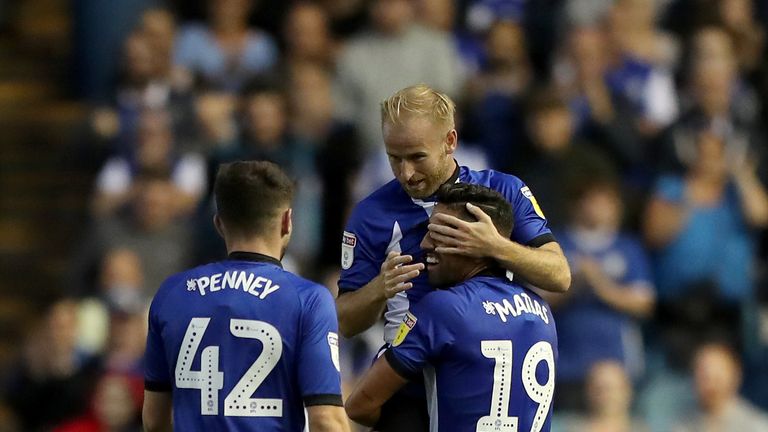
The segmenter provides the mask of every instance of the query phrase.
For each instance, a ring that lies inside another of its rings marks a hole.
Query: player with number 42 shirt
[[[172,276],[161,286],[150,307],[145,369],[145,399],[143,415],[145,429],[149,432],[170,430],[172,405],[173,429],[181,431],[232,431],[299,432],[305,430],[305,414],[312,432],[348,432],[348,424],[342,408],[336,312],[333,297],[326,288],[284,270],[280,262],[290,238],[292,182],[277,166],[267,162],[237,162],[222,166],[217,176],[215,190],[217,208],[216,227],[223,236],[229,253],[227,259],[195,268]]]

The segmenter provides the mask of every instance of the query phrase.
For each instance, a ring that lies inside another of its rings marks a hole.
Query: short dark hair
[[[290,206],[294,192],[294,183],[278,165],[267,161],[239,161],[220,165],[216,178],[214,188],[215,201],[219,217],[227,229],[241,235],[250,236],[262,234],[266,232],[273,217],[277,215],[278,211],[285,206]]]
[[[500,234],[509,237],[514,227],[513,209],[511,203],[504,198],[500,193],[485,186],[464,183],[446,184],[440,187],[437,193],[437,202],[459,212],[463,219],[470,220],[476,219],[466,208],[466,204],[470,203],[480,208],[490,217]]]

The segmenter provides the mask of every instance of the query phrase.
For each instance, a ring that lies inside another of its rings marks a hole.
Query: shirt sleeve
[[[417,304],[413,306],[405,316],[391,347],[384,354],[391,367],[400,375],[409,380],[418,377],[427,363],[435,363],[434,360],[440,357],[441,353],[453,343],[454,336],[447,323],[439,318],[452,316],[447,306],[448,302],[439,299],[440,295],[430,294]]]
[[[162,328],[157,316],[157,305],[154,301],[150,307],[147,340],[145,355],[145,389],[150,391],[161,392],[168,392],[172,391],[172,380],[170,374],[170,367],[166,356],[165,347],[162,338]]]
[[[684,183],[678,178],[671,175],[662,175],[656,182],[654,190],[654,194],[656,197],[666,201],[675,203],[684,201]]]
[[[327,289],[320,286],[310,288],[311,294],[303,306],[301,327],[301,345],[299,349],[298,370],[298,377],[301,393],[306,406],[321,405],[343,406],[341,395],[341,382],[339,356],[338,326],[334,300]]]
[[[545,216],[531,190],[522,181],[511,176],[506,175],[497,181],[503,182],[499,190],[509,201],[512,205],[515,220],[511,239],[518,243],[533,247],[537,247],[556,240],[548,226]]]
[[[643,248],[640,242],[633,238],[628,240],[627,257],[628,263],[628,271],[626,275],[626,283],[641,285],[651,290],[653,286],[649,260],[646,252]]]
[[[366,220],[366,208],[358,206],[351,216],[342,236],[341,274],[338,284],[340,294],[358,289],[367,284],[379,274],[384,255],[381,246],[377,247],[376,232]]]

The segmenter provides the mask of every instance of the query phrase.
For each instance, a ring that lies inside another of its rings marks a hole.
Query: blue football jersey
[[[379,274],[381,265],[389,252],[395,251],[414,256],[414,262],[423,262],[423,252],[419,246],[427,231],[428,221],[435,204],[435,198],[423,200],[411,198],[403,189],[397,180],[393,180],[357,204],[349,219],[343,235],[342,244],[341,275],[338,285],[341,293],[356,290],[367,284]],[[545,217],[532,193],[519,178],[493,170],[475,171],[465,167],[458,167],[449,182],[461,182],[483,185],[499,192],[512,204],[515,220],[511,240],[534,248],[555,240],[547,225]],[[411,304],[417,303],[424,295],[432,290],[428,283],[425,271],[413,281],[412,288],[395,296],[387,302],[385,333],[385,341],[391,343],[404,314]]]
[[[282,269],[278,260],[260,254],[233,252],[228,260],[199,267],[170,277],[158,291],[150,308],[146,356],[145,387],[152,391],[172,391],[174,430],[303,431],[305,424],[304,407],[314,405],[342,405],[338,353],[337,321],[334,300],[327,289]]]
[[[499,275],[475,277],[449,289],[430,292],[407,312],[391,347],[385,353],[387,361],[401,375],[407,378],[417,378],[423,374],[430,408],[431,432],[450,431],[495,432],[548,432],[550,427],[557,357],[557,340],[555,324],[547,304],[535,293]]]

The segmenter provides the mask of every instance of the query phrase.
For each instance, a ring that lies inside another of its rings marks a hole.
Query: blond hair
[[[381,123],[400,124],[405,118],[420,117],[428,118],[434,122],[452,128],[454,127],[455,103],[446,95],[424,84],[418,84],[399,90],[381,103]]]

